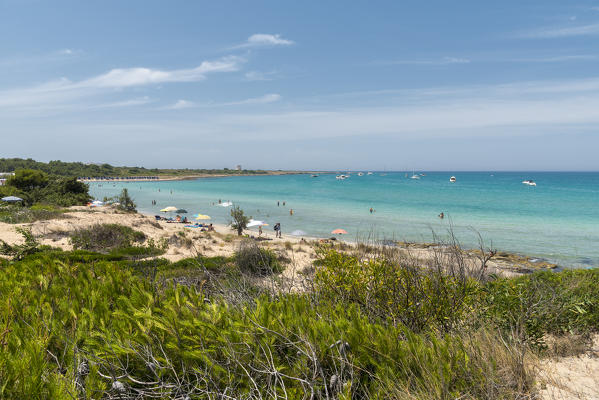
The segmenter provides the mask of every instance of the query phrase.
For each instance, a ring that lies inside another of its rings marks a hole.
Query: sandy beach
[[[168,250],[162,257],[175,261],[199,255],[208,257],[233,255],[237,249],[240,241],[247,237],[256,239],[264,246],[283,253],[292,259],[292,263],[297,271],[312,267],[312,262],[316,257],[316,246],[331,238],[299,237],[283,233],[281,238],[275,238],[275,234],[271,226],[263,227],[263,234],[259,237],[257,228],[246,229],[240,238],[228,225],[213,224],[214,232],[202,232],[200,228],[190,228],[181,223],[169,223],[163,220],[158,221],[151,215],[123,213],[111,207],[99,207],[77,206],[68,209],[61,218],[17,224],[0,223],[0,239],[10,244],[20,243],[23,237],[15,231],[16,226],[29,228],[42,244],[60,248],[64,250],[73,250],[68,238],[71,232],[97,224],[121,224],[142,232],[148,237],[156,241],[165,240],[169,242]],[[531,264],[527,257],[501,252],[488,262],[488,272],[509,276],[517,275],[539,268],[552,266],[541,264]],[[397,243],[397,247],[407,252],[411,256],[425,261],[431,258],[441,247],[428,243]],[[348,241],[342,235],[329,242],[342,246],[355,247],[355,243]],[[465,251],[466,257],[473,263],[477,262],[477,251]]]

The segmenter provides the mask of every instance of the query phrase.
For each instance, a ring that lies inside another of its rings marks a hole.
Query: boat
[[[414,173],[414,170],[411,177],[411,179],[420,179],[420,175]]]
[[[373,175],[373,173],[372,172],[368,172],[367,175]]]
[[[312,174],[311,177],[314,178],[320,176],[317,174]]]
[[[349,175],[338,175],[337,174],[336,179],[341,180],[343,180],[349,178]]]
[[[456,180],[455,176],[451,176],[449,180],[451,182],[456,182]]]
[[[365,175],[364,174],[363,172],[360,172],[356,175],[361,176]]]
[[[522,182],[522,183],[530,186],[534,186],[538,185],[532,180],[525,180],[523,181]]]

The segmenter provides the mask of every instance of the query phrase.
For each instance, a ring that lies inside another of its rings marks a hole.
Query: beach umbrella
[[[15,196],[8,196],[1,199],[1,200],[5,202],[15,202],[22,201],[24,200],[20,198]]]
[[[252,219],[248,222],[247,227],[262,226],[267,226],[268,224],[262,221]]]
[[[179,213],[188,213],[188,211],[184,209],[178,209],[174,212]]]
[[[223,207],[227,207],[232,206],[233,203],[231,202],[224,202],[220,204],[219,205]]]
[[[291,235],[298,236],[303,236],[307,235],[307,233],[301,230],[296,230],[292,232],[291,231]]]
[[[171,206],[165,208],[160,210],[162,212],[173,212],[178,210],[177,207]]]
[[[331,232],[333,234],[348,234],[346,233],[348,232],[343,229],[336,229]]]
[[[195,219],[198,220],[207,220],[211,219],[211,217],[207,215],[197,214]]]

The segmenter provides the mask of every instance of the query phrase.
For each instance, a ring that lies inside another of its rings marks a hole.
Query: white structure
[[[8,177],[9,177],[15,174],[13,173],[4,173],[0,172],[0,186],[4,185]]]
[[[236,168],[237,171],[241,171],[242,169],[241,165],[237,165]]]

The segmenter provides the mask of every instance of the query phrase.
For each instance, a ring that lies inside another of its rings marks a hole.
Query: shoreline
[[[180,176],[167,176],[169,175],[162,176],[158,175],[151,178],[131,176],[129,177],[110,177],[105,179],[97,177],[87,179],[79,178],[77,180],[85,183],[90,182],[150,182],[173,181],[179,181],[212,178],[236,177],[261,176],[301,175],[306,174],[329,174],[332,172],[302,171],[268,171],[262,174],[258,173],[223,174],[196,174]]]
[[[262,237],[258,237],[257,228],[244,230],[244,235],[240,236],[226,224],[213,224],[214,231],[203,231],[199,228],[186,227],[181,223],[169,223],[155,220],[154,214],[142,213],[122,213],[109,206],[100,207],[76,206],[68,209],[61,218],[18,224],[0,223],[0,239],[10,244],[23,243],[22,236],[15,231],[16,227],[28,227],[39,240],[41,244],[68,250],[73,250],[68,238],[71,232],[98,224],[118,224],[128,226],[145,234],[146,238],[158,241],[165,240],[170,244],[167,252],[161,256],[173,261],[194,257],[198,254],[209,257],[218,256],[232,256],[237,250],[240,240],[252,239],[260,242],[264,246],[293,259],[295,266],[289,273],[313,268],[312,263],[316,257],[316,249],[320,244],[327,243],[344,250],[359,250],[361,246],[380,246],[380,243],[355,243],[342,237],[331,240],[331,236],[321,238],[312,236],[299,236],[283,233],[281,238],[276,238],[271,226],[263,230]],[[557,266],[546,262],[531,262],[531,257],[505,252],[497,252],[488,264],[489,272],[510,276],[525,274],[544,269],[555,270]],[[439,254],[443,254],[447,247],[442,244],[394,242],[392,247],[424,262]],[[465,258],[475,263],[480,253],[478,250],[461,249]]]

